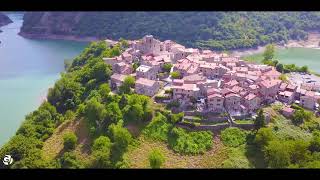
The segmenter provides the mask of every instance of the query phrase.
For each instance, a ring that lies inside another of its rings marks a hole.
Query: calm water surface
[[[1,44],[0,45],[0,147],[14,135],[17,129],[21,124],[24,119],[25,115],[34,110],[40,105],[42,97],[46,95],[48,87],[52,86],[59,77],[60,72],[64,71],[64,60],[73,58],[83,50],[87,43],[58,40],[34,40],[26,39],[18,35],[18,33],[23,21],[22,19],[23,15],[18,13],[6,14],[12,19],[13,23],[0,28],[3,32],[0,35]]]

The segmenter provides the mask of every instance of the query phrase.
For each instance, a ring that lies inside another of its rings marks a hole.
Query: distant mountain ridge
[[[24,22],[20,34],[23,36],[33,38],[77,39],[79,40],[84,39],[91,40],[108,38],[109,39],[117,40],[121,37],[127,39],[136,39],[142,37],[147,34],[152,34],[157,38],[161,40],[171,39],[186,46],[215,49],[216,50],[229,50],[245,48],[250,48],[274,42],[279,43],[284,43],[291,39],[297,40],[306,39],[308,35],[308,31],[320,31],[320,12],[26,12],[24,18]]]

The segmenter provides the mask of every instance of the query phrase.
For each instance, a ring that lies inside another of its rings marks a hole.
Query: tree
[[[123,116],[126,123],[129,122],[141,122],[143,120],[144,112],[142,105],[138,104],[134,104],[132,105],[128,105],[124,107],[123,112]]]
[[[75,148],[77,141],[77,137],[73,132],[70,132],[66,133],[63,137],[64,145],[64,149],[68,151],[73,150]]]
[[[154,169],[155,169],[158,168],[156,169],[160,168],[165,161],[165,158],[162,152],[158,149],[154,149],[154,151],[153,149],[149,155],[149,159],[150,167]]]
[[[95,140],[92,147],[92,152],[94,159],[94,167],[101,168],[107,168],[111,166],[111,164],[110,157],[112,144],[109,138],[105,136],[101,136]]]
[[[65,152],[61,158],[60,157],[60,162],[61,168],[67,168],[74,169],[85,168],[84,163],[79,160],[74,152]]]
[[[265,118],[264,113],[262,109],[261,108],[258,112],[258,114],[255,120],[254,121],[254,126],[256,130],[261,129],[259,128],[265,127]]]
[[[268,145],[269,142],[276,139],[276,138],[271,129],[269,128],[261,128],[257,131],[254,141],[258,146],[263,147],[267,145]]]
[[[112,124],[109,126],[109,130],[111,134],[112,139],[114,143],[115,149],[120,153],[124,152],[126,151],[129,144],[133,141],[132,137],[130,133],[127,129],[123,127],[123,122],[121,121],[116,124]]]
[[[125,78],[123,83],[122,84],[119,88],[119,93],[122,94],[131,94],[132,92],[131,88],[134,88],[135,84],[135,79],[131,76],[129,76]]]
[[[312,152],[320,152],[320,131],[317,130],[313,132],[313,136],[311,141],[310,143],[309,150]]]
[[[99,93],[104,101],[106,101],[108,97],[110,92],[111,92],[109,85],[106,83],[101,84],[99,87],[99,91],[98,89]]]
[[[284,64],[278,63],[276,66],[276,70],[281,73],[283,73],[284,68],[283,65]]]
[[[270,45],[267,45],[265,50],[263,54],[264,59],[263,59],[264,61],[268,60],[272,60],[274,58],[275,52],[275,46],[272,44],[268,44]]]
[[[174,79],[180,79],[181,77],[181,76],[180,72],[176,71],[175,71],[171,73],[171,77]]]
[[[305,111],[303,110],[296,110],[293,115],[292,118],[292,120],[293,124],[297,125],[302,124],[305,118]]]
[[[165,63],[162,68],[162,69],[164,72],[168,72],[169,73],[173,65],[170,63]]]
[[[310,70],[308,70],[308,66],[305,65],[300,68],[300,72],[304,72],[306,73]]]
[[[267,162],[269,167],[274,168],[284,168],[289,166],[290,164],[290,150],[287,144],[281,141],[270,141],[268,145],[265,147],[264,151],[266,162]]]
[[[2,146],[0,150],[0,157],[4,157],[5,155],[10,154],[14,160],[12,167],[21,168],[43,168],[44,161],[42,157],[42,152],[41,150],[42,146],[42,142],[39,140],[35,138],[31,137],[26,137],[22,135],[19,134],[11,138],[9,142]],[[4,168],[4,164],[0,162],[0,168]]]
[[[84,110],[84,114],[86,119],[93,124],[100,123],[97,125],[101,125],[103,123],[106,116],[106,110],[103,104],[100,103],[96,97],[91,97],[87,102]]]
[[[286,74],[282,74],[279,76],[280,77],[278,78],[284,82],[288,82],[288,78]]]
[[[106,110],[106,119],[108,123],[106,124],[116,123],[121,120],[123,116],[122,117],[122,113],[119,107],[118,103],[115,102],[111,102],[113,103],[108,104]]]
[[[302,140],[297,140],[293,141],[288,141],[288,143],[291,143],[291,159],[292,163],[297,164],[301,164],[305,161],[307,160],[310,155],[310,151],[308,150],[309,144],[309,142]]]

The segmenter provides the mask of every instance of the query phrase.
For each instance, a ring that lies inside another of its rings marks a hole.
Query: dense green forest
[[[320,26],[320,12],[27,12],[24,16],[24,23],[21,32],[28,34],[34,34],[38,35],[49,34],[87,36],[92,36],[100,38],[118,39],[122,37],[126,39],[138,39],[150,33],[161,40],[171,39],[187,46],[196,47],[209,48],[217,50],[224,50],[254,47],[274,42],[281,43],[288,41],[290,39],[306,39],[308,31],[319,30]]]

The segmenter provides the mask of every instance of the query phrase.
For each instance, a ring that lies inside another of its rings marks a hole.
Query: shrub
[[[268,128],[262,128],[260,129],[259,129],[255,137],[254,142],[261,147],[262,147],[268,144],[268,143],[276,138],[273,132],[272,133],[272,129]]]
[[[75,148],[77,140],[77,136],[74,133],[70,132],[68,133],[66,133],[63,138],[64,142],[64,146],[65,150],[73,150]]]
[[[232,147],[237,147],[245,143],[246,141],[246,132],[238,128],[232,127],[226,129],[221,132],[221,138],[224,145]]]
[[[147,126],[144,130],[143,133],[148,137],[158,140],[167,141],[168,137],[168,134],[172,127],[172,125],[167,122],[167,118],[163,115],[161,113],[157,113],[157,114]]]
[[[105,136],[101,136],[95,140],[92,147],[92,153],[94,157],[94,166],[98,168],[106,168],[110,167],[111,162],[110,161],[111,148],[112,144],[109,138]]]
[[[184,112],[179,112],[181,113],[173,114],[173,112],[170,116],[170,122],[175,124],[176,123],[182,121],[184,116]]]
[[[171,77],[174,79],[180,79],[181,77],[181,76],[180,72],[176,71],[175,71],[171,73]]]
[[[208,131],[194,132],[186,132],[184,129],[180,128],[173,128],[171,131],[169,139],[169,146],[176,152],[183,154],[198,154],[203,153],[211,148],[213,143],[212,141],[213,135],[212,133]]]
[[[285,143],[275,140],[277,141],[270,141],[268,145],[264,148],[265,159],[268,164],[269,167],[274,168],[284,168],[289,166],[290,164],[290,151],[287,143]]]
[[[165,158],[161,151],[157,149],[154,149],[154,151],[153,149],[149,155],[149,160],[151,169],[152,168],[160,168],[163,163],[165,162]]]
[[[60,163],[62,168],[66,168],[75,169],[83,168],[85,167],[83,162],[82,162],[77,158],[75,153],[71,152],[67,152],[65,153],[64,153],[62,157],[60,159]]]

